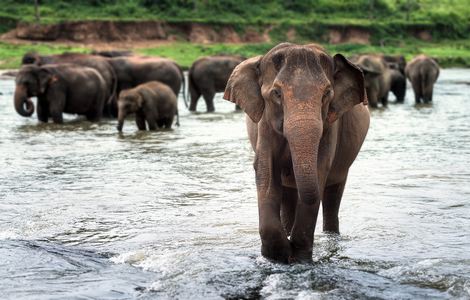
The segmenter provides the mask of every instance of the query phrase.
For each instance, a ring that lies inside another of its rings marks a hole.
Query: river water
[[[323,234],[319,225],[316,231],[313,264],[288,266],[271,263],[260,256],[255,182],[252,166],[253,155],[246,137],[243,113],[234,113],[234,106],[217,96],[215,114],[188,114],[180,97],[181,127],[171,131],[138,132],[133,121],[126,122],[122,136],[116,132],[116,121],[108,120],[95,124],[68,115],[66,125],[38,124],[36,118],[24,118],[16,114],[12,104],[13,80],[0,80],[0,273],[0,299],[208,299],[226,298],[309,299],[417,299],[470,298],[470,69],[444,69],[435,88],[435,102],[431,105],[414,106],[412,91],[408,90],[405,105],[390,104],[389,109],[373,111],[370,131],[359,157],[351,169],[340,213],[340,236]],[[206,109],[201,98],[199,110]]]

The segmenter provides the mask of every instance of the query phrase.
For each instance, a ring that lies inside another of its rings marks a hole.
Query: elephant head
[[[362,71],[364,75],[364,80],[365,88],[367,92],[368,99],[371,107],[377,107],[377,105],[381,87],[381,83],[382,77],[385,71],[385,64],[381,58],[373,56],[367,55],[363,55],[358,58],[355,63]]]
[[[320,141],[324,132],[341,116],[356,105],[362,103],[367,105],[367,98],[364,88],[364,79],[362,71],[340,54],[331,57],[320,47],[316,45],[309,45],[301,46],[288,43],[283,43],[273,48],[266,55],[251,58],[238,65],[234,70],[226,86],[224,98],[239,105],[251,119],[254,123],[264,122],[280,135],[286,139],[290,150],[295,178],[300,200],[304,203],[314,203],[320,200],[321,195],[319,185],[318,166],[317,161]]]
[[[141,94],[135,91],[131,90],[124,90],[119,94],[118,103],[118,125],[117,127],[118,131],[122,131],[122,130],[126,116],[137,111],[142,108],[143,102],[143,98]]]
[[[41,58],[37,52],[33,51],[29,52],[27,52],[27,53],[23,55],[22,61],[22,65],[35,64],[39,65],[41,60]]]
[[[16,111],[22,116],[29,117],[34,113],[34,105],[30,98],[44,94],[50,81],[53,79],[53,75],[47,68],[43,68],[35,65],[29,65],[21,68],[15,79],[16,85],[14,97],[14,103]]]

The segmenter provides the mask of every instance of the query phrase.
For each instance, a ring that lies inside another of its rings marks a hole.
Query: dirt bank
[[[269,31],[269,27],[260,33],[256,28],[248,26],[238,32],[232,25],[215,25],[195,23],[190,22],[174,23],[155,21],[81,21],[79,22],[66,22],[58,24],[38,25],[21,23],[13,30],[5,34],[0,38],[3,40],[18,40],[52,42],[68,42],[84,44],[115,43],[140,42],[152,41],[155,42],[169,42],[179,40],[205,44],[210,43],[253,43],[270,42]]]

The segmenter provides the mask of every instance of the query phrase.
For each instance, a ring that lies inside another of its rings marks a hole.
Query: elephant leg
[[[433,85],[430,85],[426,87],[423,92],[423,98],[425,103],[432,102],[433,94]]]
[[[139,130],[146,130],[146,127],[145,118],[142,112],[136,112],[136,120],[135,118],[136,124]]]
[[[214,100],[215,92],[211,90],[209,91],[204,91],[203,93],[203,97],[206,103],[207,111],[208,112],[213,112],[215,111],[214,104]]]
[[[48,122],[49,114],[49,109],[48,104],[46,100],[40,99],[38,97],[37,108],[37,112],[38,120],[41,122],[47,123]]]
[[[170,129],[172,126],[173,122],[173,118],[167,118],[165,121],[165,128],[166,128]]]
[[[63,118],[62,114],[65,107],[66,97],[65,93],[62,91],[52,86],[48,87],[47,97],[49,105],[49,111],[54,123],[58,123],[59,124],[63,123]]]
[[[343,182],[332,185],[325,188],[324,195],[322,203],[323,217],[323,231],[326,232],[339,233],[339,221],[338,217],[340,205],[342,197],[346,182],[346,179]]]
[[[259,231],[262,243],[261,248],[261,252],[263,256],[280,262],[287,263],[291,260],[291,248],[285,231],[281,222],[280,215],[281,205],[283,194],[281,183],[276,181],[273,174],[274,169],[272,157],[267,153],[263,151],[265,155],[257,155],[255,159],[255,171],[257,180],[259,225]]]
[[[51,116],[53,120],[54,123],[61,124],[63,123],[63,117],[61,112],[59,113],[55,113],[51,112]]]
[[[95,108],[87,113],[86,116],[87,120],[89,120],[91,122],[99,122],[102,116],[103,111],[104,110]]]
[[[197,107],[197,104],[199,99],[201,95],[196,89],[191,87],[189,90],[190,90],[190,96],[191,98],[189,107],[189,111],[196,111]]]
[[[144,112],[146,122],[147,122],[149,129],[149,130],[153,131],[158,129],[158,126],[156,118],[155,118],[151,112],[145,111],[147,112]]]
[[[412,80],[412,87],[415,94],[415,103],[418,104],[421,102],[422,95],[421,92],[421,84],[418,80],[414,80],[413,82]]]
[[[162,128],[166,125],[165,124],[166,119],[160,119],[156,121],[158,128]]]
[[[387,107],[388,103],[388,92],[382,97],[381,102],[383,107]]]
[[[281,205],[281,221],[286,232],[287,236],[289,236],[291,232],[294,223],[296,206],[297,206],[298,192],[296,188],[283,187],[283,195]]]

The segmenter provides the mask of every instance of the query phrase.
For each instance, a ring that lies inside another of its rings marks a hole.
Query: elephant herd
[[[321,204],[323,216],[323,231],[339,233],[338,214],[349,170],[359,152],[367,134],[370,122],[368,107],[387,106],[389,92],[393,93],[399,102],[404,102],[407,77],[414,90],[416,103],[432,101],[433,87],[439,74],[439,67],[433,59],[422,55],[416,57],[408,63],[401,57],[378,55],[362,55],[348,59],[339,53],[331,57],[321,46],[315,44],[301,45],[282,43],[272,48],[266,54],[246,59],[234,56],[204,57],[193,63],[188,74],[188,88],[190,96],[189,110],[194,111],[200,96],[204,97],[208,111],[214,111],[213,99],[216,92],[224,92],[223,98],[232,102],[247,114],[246,123],[249,140],[255,153],[254,164],[258,199],[259,227],[262,255],[273,260],[286,263],[312,260],[314,230]],[[57,123],[62,122],[62,112],[82,114],[92,121],[99,120],[102,115],[118,117],[118,130],[122,130],[126,115],[134,112],[138,129],[171,127],[174,116],[178,116],[176,96],[185,84],[181,68],[170,59],[134,56],[129,53],[108,52],[91,54],[66,54],[51,56],[25,55],[22,68],[16,77],[15,108],[20,115],[30,116],[35,108],[29,97],[38,96],[38,119],[46,123],[50,116]]]
[[[186,107],[186,85],[182,68],[172,60],[158,57],[137,56],[125,51],[102,51],[89,54],[77,53],[66,53],[55,55],[44,56],[34,52],[24,54],[22,61],[22,67],[17,74],[14,101],[16,111],[22,116],[28,117],[34,113],[35,107],[30,98],[37,97],[37,117],[42,122],[48,122],[50,117],[54,123],[63,123],[62,113],[68,113],[83,115],[90,121],[99,121],[102,117],[118,118],[118,130],[122,130],[125,117],[135,112],[137,126],[140,130],[161,128],[171,128],[174,117],[178,115],[177,96],[182,89]],[[244,58],[237,56],[219,55],[197,59],[188,72],[188,89],[190,93],[189,111],[195,111],[199,97],[204,97],[208,113],[214,111],[214,97],[215,93],[224,91],[226,83],[232,71]]]
[[[388,103],[388,95],[390,91],[395,95],[397,103],[403,103],[405,98],[407,79],[411,82],[415,97],[416,105],[422,102],[427,103],[432,101],[433,87],[439,75],[439,66],[435,60],[424,55],[415,56],[408,64],[403,56],[369,55],[352,56],[351,61],[357,65],[362,71],[364,75],[367,94],[370,107],[377,108],[379,103],[385,108]]]

